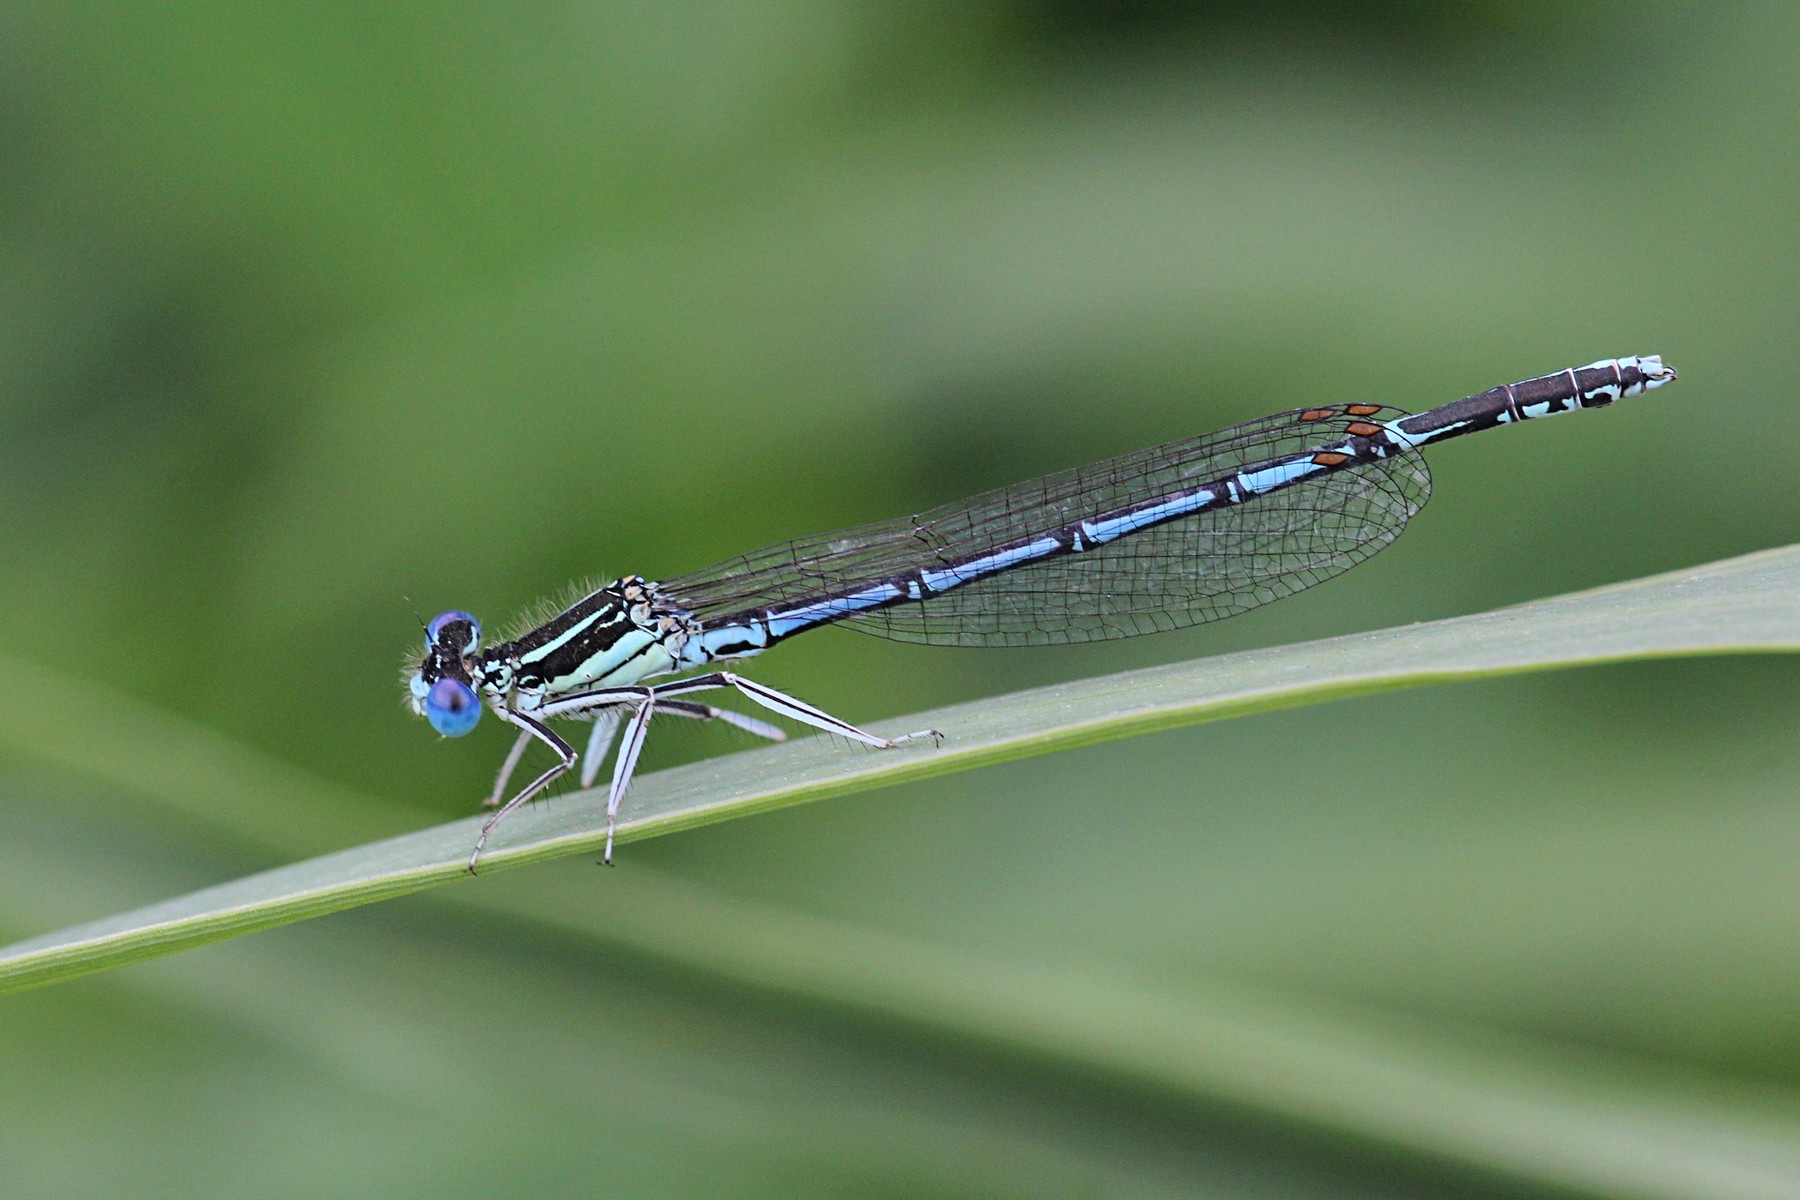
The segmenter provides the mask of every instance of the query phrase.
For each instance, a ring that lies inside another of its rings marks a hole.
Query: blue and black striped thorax
[[[483,691],[517,709],[529,712],[549,699],[587,689],[630,684],[648,677],[682,669],[688,644],[699,632],[698,623],[680,608],[663,600],[655,584],[631,575],[600,588],[519,638],[493,646],[473,657],[472,672]]]

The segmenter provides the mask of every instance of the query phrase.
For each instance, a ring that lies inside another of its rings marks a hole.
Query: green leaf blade
[[[1705,654],[1800,651],[1800,546],[1786,548],[1478,615],[1176,664],[1022,692],[891,721],[882,733],[934,727],[949,735],[942,747],[911,745],[891,752],[854,754],[823,736],[648,774],[636,782],[617,835],[622,843],[805,802],[1154,731],[1404,687],[1627,660]],[[0,949],[0,992],[20,990],[459,880],[479,825],[476,817],[314,858]],[[553,808],[518,814],[500,829],[482,860],[483,874],[597,849],[605,837],[604,790],[566,796]]]

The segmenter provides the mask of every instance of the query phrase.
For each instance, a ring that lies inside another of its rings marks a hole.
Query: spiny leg
[[[667,700],[662,689],[657,688],[657,708],[659,713],[683,716],[698,720],[718,720],[733,727],[774,742],[784,742],[788,735],[781,729],[770,724],[731,710],[689,701]]]
[[[781,742],[786,740],[787,734],[775,726],[730,710],[690,701],[662,700],[658,691],[657,713],[699,720],[716,720],[770,741]],[[593,785],[605,756],[616,736],[622,715],[615,709],[606,709],[597,715],[594,730],[583,756],[580,785],[585,789]]]
[[[611,706],[599,711],[595,716],[594,727],[583,755],[580,785],[584,790],[592,786],[603,760],[617,734],[622,715],[617,706]]]
[[[651,688],[651,695],[636,707],[616,759],[607,812],[607,838],[602,862],[611,866],[616,817],[639,757],[653,710],[700,720],[720,720],[774,741],[785,741],[786,735],[782,731],[765,723],[727,710],[692,702],[662,699],[664,688]],[[584,779],[592,776],[598,764],[584,764]]]
[[[478,860],[493,829],[510,813],[526,802],[575,765],[576,755],[571,746],[548,727],[528,716],[503,708],[496,708],[498,715],[549,746],[558,756],[559,760],[493,814],[483,825],[467,866],[468,873],[475,874]]]
[[[876,748],[892,748],[923,737],[943,738],[937,730],[922,730],[891,739],[877,737],[793,697],[729,672],[715,672],[655,687],[634,687],[611,689],[565,697],[542,707],[539,711],[544,718],[564,716],[614,705],[630,705],[634,712],[616,756],[608,807],[608,833],[602,862],[611,865],[616,817],[645,741],[649,719],[654,710],[663,710],[695,719],[718,719],[771,740],[786,740],[781,731],[760,721],[711,706],[671,699],[693,691],[732,688],[771,711],[824,731],[834,733]],[[493,821],[519,804],[517,797]]]
[[[624,793],[633,774],[646,737],[649,720],[656,705],[656,699],[653,691],[635,709],[617,754],[607,808],[607,834],[602,863],[611,866],[616,818]]]
[[[621,714],[610,707],[597,712],[592,731],[581,757],[582,767],[579,785],[584,789],[591,787],[618,731]],[[676,702],[665,707],[665,711],[696,719],[720,719],[756,734],[777,741],[785,740],[785,734],[771,726],[723,709],[691,702]],[[482,807],[495,808],[501,804],[508,783],[535,735],[528,731],[521,733],[500,769],[493,791]]]
[[[483,804],[483,809],[499,808],[511,777],[520,762],[527,747],[536,737],[528,730],[521,733],[500,768],[491,795]]]
[[[635,711],[616,759],[608,810],[608,833],[604,861],[610,866],[614,821],[624,792],[641,751],[656,690],[645,685],[601,690],[564,697],[537,710],[546,718],[569,716],[587,711],[629,705]],[[554,738],[565,760],[511,801],[485,825],[476,849],[476,857],[492,828],[498,821],[574,764],[573,750],[538,722],[521,716],[514,723],[527,722],[533,730],[542,729],[547,738]],[[596,729],[588,744],[589,759],[583,770],[583,786],[590,784],[602,757],[616,730],[620,718],[617,713],[601,712],[596,718]],[[683,715],[708,720],[723,712],[704,705],[678,702]],[[502,712],[502,716],[511,721],[518,715]],[[763,723],[743,718],[753,728]]]
[[[877,737],[798,699],[731,672],[713,672],[657,687],[658,698],[706,689],[729,687],[769,710],[815,728],[840,735],[876,748],[888,749],[925,737],[941,741],[943,734],[930,728],[889,739]]]

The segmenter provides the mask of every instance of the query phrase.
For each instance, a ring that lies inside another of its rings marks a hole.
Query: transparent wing
[[[1101,547],[1007,570],[926,598],[845,618],[839,624],[900,641],[967,646],[1060,644],[1131,636],[1220,619],[1278,599],[1348,570],[1389,544],[1429,498],[1430,478],[1422,456],[1408,453],[1318,476],[1272,493],[1142,530]],[[661,584],[662,593],[707,623],[849,590],[908,571],[949,563],[1086,518],[1221,479],[1257,464],[1342,439],[1351,420],[1383,421],[1406,415],[1397,409],[1360,406],[1352,417],[1340,405],[1279,413],[1211,434],[1045,476],[917,515],[782,543]]]

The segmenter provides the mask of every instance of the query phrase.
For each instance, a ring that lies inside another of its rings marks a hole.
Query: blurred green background
[[[1660,352],[1684,374],[1676,387],[1598,415],[1452,443],[1432,455],[1438,498],[1394,549],[1352,576],[1228,624],[1108,646],[955,653],[824,631],[755,663],[755,676],[859,722],[1101,671],[1479,610],[1792,542],[1800,517],[1793,351],[1800,238],[1800,7],[1773,5],[982,3],[104,5],[25,2],[0,7],[0,602],[14,662],[54,674],[0,693],[0,711],[117,688],[331,784],[452,819],[472,812],[508,742],[498,727],[445,743],[401,709],[395,668],[419,640],[413,613],[466,607],[493,628],[579,576],[679,573],[781,538],[916,509],[989,486],[1306,403],[1377,400],[1415,409],[1597,357]],[[1070,1054],[725,976],[607,925],[661,894],[705,896],[742,920],[693,939],[824,917],[847,937],[1203,1000],[1218,988],[1417,1031],[1437,1045],[1522,1045],[1577,1074],[1630,1071],[1675,1109],[1702,1094],[1765,1108],[1800,1140],[1799,683],[1789,661],[1748,659],[1639,665],[1398,694],[1135,740],[628,845],[613,873],[582,860],[465,883],[520,908],[585,906],[586,933],[417,896],[3,1001],[0,1195],[1495,1196],[1534,1186],[1441,1151],[1361,1143],[1287,1114],[1084,1067]],[[315,824],[286,849],[71,769],[15,739],[0,762],[0,929],[17,938],[396,830],[393,810]],[[669,722],[650,742],[645,769],[749,747],[744,736]],[[61,737],[105,754],[123,717],[101,697]]]

